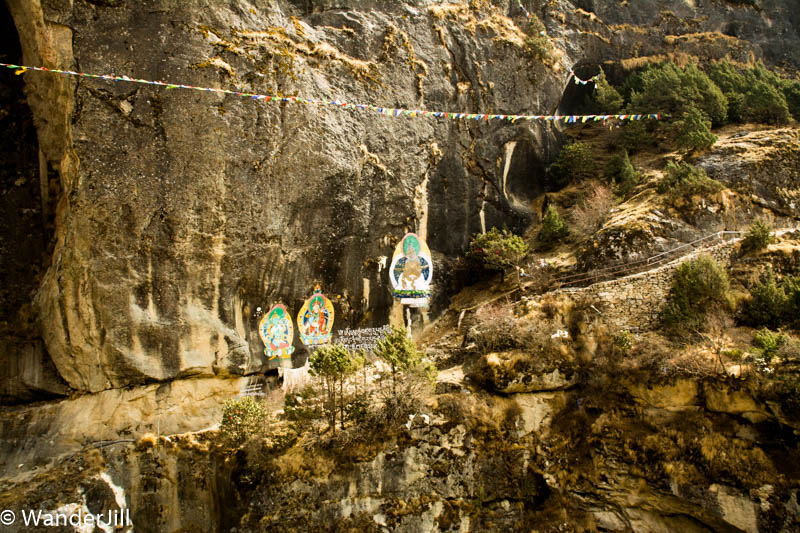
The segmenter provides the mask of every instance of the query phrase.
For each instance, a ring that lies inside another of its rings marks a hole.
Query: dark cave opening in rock
[[[578,8],[582,9],[587,12],[594,13],[596,9],[595,4],[595,0],[573,0],[573,4]]]
[[[564,115],[593,114],[589,104],[591,95],[595,89],[595,84],[592,82],[584,84],[575,82],[575,77],[570,77],[564,90],[558,108],[558,114]],[[597,65],[581,65],[574,68],[575,75],[582,80],[588,80],[600,72]]]
[[[19,313],[30,299],[30,291],[34,288],[41,257],[45,250],[45,238],[42,215],[41,196],[39,188],[39,159],[37,138],[32,115],[23,94],[24,82],[22,76],[14,76],[12,70],[6,70],[0,77],[0,128],[5,133],[0,140],[0,190],[2,206],[0,214],[0,269],[2,284],[0,296],[0,319],[5,324],[16,324],[20,320]],[[0,7],[0,56],[4,63],[17,63],[21,61],[21,50],[15,27],[4,3]]]
[[[0,371],[0,403],[15,403],[49,397],[62,388],[62,384],[41,340],[32,303],[33,295],[49,260],[55,196],[49,190],[51,183],[58,184],[57,176],[40,155],[34,120],[24,93],[25,81],[23,76],[15,76],[12,70],[4,68],[0,76],[0,138],[0,338],[5,350],[5,363]],[[21,46],[13,20],[4,1],[0,6],[0,61],[19,65],[22,60]],[[44,376],[55,388],[28,377],[31,373]]]
[[[513,154],[508,163],[507,173],[504,180],[505,193],[511,206],[522,212],[515,221],[515,226],[510,228],[518,232],[524,231],[531,222],[530,207],[535,200],[544,193],[551,189],[547,179],[548,151],[538,147],[524,138],[513,146]]]

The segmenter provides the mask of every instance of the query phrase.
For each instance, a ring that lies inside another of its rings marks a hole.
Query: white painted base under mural
[[[428,298],[401,298],[400,301],[401,305],[406,305],[415,308],[427,308],[429,300]]]

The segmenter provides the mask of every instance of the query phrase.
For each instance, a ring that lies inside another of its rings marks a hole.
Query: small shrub
[[[605,178],[615,184],[619,193],[623,196],[627,195],[633,187],[637,184],[639,177],[630,161],[627,150],[623,150],[612,157],[606,166],[604,172]]]
[[[369,399],[366,393],[358,393],[347,402],[346,401],[344,408],[344,414],[345,420],[359,424],[366,420],[369,410]]]
[[[753,338],[753,345],[761,350],[759,355],[755,359],[756,368],[761,372],[770,373],[774,370],[771,365],[779,349],[786,344],[787,340],[786,336],[781,333],[772,331],[764,327],[756,333]]]
[[[705,113],[691,105],[683,114],[680,120],[676,121],[674,125],[677,146],[681,149],[690,151],[708,149],[717,141],[717,137],[711,132],[711,122]]]
[[[786,296],[786,302],[784,310],[784,315],[787,323],[792,324],[796,326],[800,321],[800,276],[788,276],[781,282]]]
[[[560,216],[555,208],[552,204],[548,206],[542,222],[542,227],[539,232],[537,238],[540,244],[541,249],[546,250],[550,249],[567,237],[569,230],[566,224]]]
[[[666,168],[666,174],[659,183],[657,188],[658,192],[662,194],[669,193],[675,196],[686,196],[712,194],[719,191],[723,188],[720,183],[708,177],[703,169],[695,167],[689,163],[668,161]]]
[[[136,450],[141,451],[156,447],[158,443],[158,438],[155,434],[151,433],[147,433],[142,435],[136,443]]]
[[[722,355],[734,361],[741,361],[744,356],[744,352],[741,349],[735,348],[734,349],[724,350],[722,351]]]
[[[551,53],[552,45],[549,38],[546,33],[546,29],[543,23],[535,14],[531,13],[528,26],[528,36],[525,41],[528,50],[534,57],[543,61],[548,61],[551,57]]]
[[[794,119],[800,121],[800,81],[793,81],[785,80],[782,85],[783,92],[786,100],[788,109]]]
[[[301,395],[287,394],[284,400],[284,416],[290,421],[303,423],[321,418],[322,414],[318,406],[309,401],[309,395],[305,394]]]
[[[732,308],[732,298],[730,294],[727,273],[712,257],[704,254],[693,260],[681,264],[677,271],[664,309],[663,318],[664,324],[668,332],[674,335],[696,334],[706,331],[706,314],[713,309],[728,310]]]
[[[587,98],[587,108],[591,109],[591,112],[597,114],[616,114],[622,107],[624,103],[623,98],[617,89],[607,81],[604,72],[601,67],[599,76],[595,78],[595,88],[591,96]]]
[[[742,252],[747,253],[756,252],[764,249],[777,240],[772,235],[773,227],[764,221],[756,220],[750,226],[741,244],[741,248]]]
[[[624,149],[632,153],[651,147],[655,144],[655,138],[651,132],[651,126],[647,123],[651,121],[635,121],[626,124],[621,135],[621,144]]]
[[[548,171],[553,179],[554,184],[558,187],[563,187],[573,181],[587,179],[593,177],[597,170],[597,165],[588,145],[582,142],[572,142],[572,143],[564,145],[553,163],[548,167]]]
[[[524,258],[529,252],[529,248],[523,239],[506,229],[500,230],[494,226],[489,232],[473,236],[469,246],[469,250],[467,254],[468,259],[478,262],[483,268],[491,270],[499,270],[504,276],[506,267],[519,268]]]
[[[742,303],[740,313],[744,323],[753,327],[765,326],[774,328],[781,324],[787,308],[787,297],[784,289],[779,283],[771,268],[767,268],[761,275],[759,280],[749,288],[750,297]]]
[[[397,398],[397,376],[399,372],[413,368],[422,362],[422,355],[418,350],[414,342],[403,329],[394,327],[391,332],[387,333],[385,337],[377,343],[374,353],[391,367],[392,375],[392,394],[395,399]]]
[[[267,417],[267,413],[262,403],[250,397],[228,399],[223,405],[223,415],[219,430],[220,435],[224,442],[234,447],[239,447],[251,436],[262,429]]]
[[[324,405],[328,420],[330,429],[335,432],[336,417],[338,412],[342,430],[344,426],[344,381],[363,365],[363,359],[343,346],[338,344],[320,346],[309,358],[310,373],[322,379],[327,395],[327,400]]]
[[[614,200],[613,195],[608,188],[600,184],[594,184],[589,194],[580,201],[579,205],[574,208],[571,215],[574,226],[580,234],[587,236],[592,234],[601,228],[603,223],[614,204]]]
[[[765,81],[759,80],[751,80],[751,84],[749,89],[745,95],[742,107],[742,120],[749,122],[761,122],[778,125],[785,124],[789,121],[790,115],[787,103],[783,94],[779,89]]]
[[[614,336],[613,341],[614,347],[616,352],[623,355],[629,352],[633,345],[634,335],[630,331],[624,330],[618,333]]]
[[[510,305],[496,302],[481,307],[476,311],[477,331],[474,340],[481,353],[507,350],[517,347],[519,343],[516,330],[516,320]]]

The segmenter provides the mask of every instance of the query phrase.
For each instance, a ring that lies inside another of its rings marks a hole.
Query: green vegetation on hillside
[[[565,239],[569,233],[568,227],[559,214],[557,210],[553,205],[549,205],[542,220],[542,226],[537,237],[539,244],[539,249],[546,251],[553,248],[557,244]]]
[[[773,227],[766,222],[759,220],[755,220],[750,226],[741,244],[741,250],[745,253],[756,252],[764,249],[776,240],[772,235]]]
[[[734,308],[727,273],[713,258],[707,255],[701,255],[697,258],[684,263],[678,268],[663,313],[663,319],[666,330],[676,336],[688,336],[706,331],[706,315],[713,310],[730,311]]]
[[[668,193],[674,196],[689,196],[697,194],[710,194],[718,191],[722,189],[722,185],[718,182],[708,177],[703,169],[695,167],[687,163],[669,161],[666,166],[664,178],[659,182],[657,190],[662,194]]]
[[[345,416],[345,404],[344,385],[348,377],[356,372],[364,363],[363,357],[338,344],[320,346],[309,358],[310,372],[321,379],[324,383],[327,400],[324,405],[325,411],[327,415],[330,429],[335,432],[337,412],[340,420],[340,427],[344,430]]]
[[[604,170],[604,174],[605,178],[615,184],[620,195],[625,197],[638,182],[639,176],[631,163],[627,150],[623,150],[612,157],[607,164]]]
[[[597,170],[597,165],[595,156],[588,145],[580,141],[568,143],[563,146],[555,160],[548,169],[548,172],[552,178],[553,183],[558,187],[562,187],[570,183],[587,179],[593,177]]]
[[[470,243],[466,258],[473,261],[482,268],[493,271],[500,271],[503,281],[505,278],[505,269],[510,267],[518,270],[521,266],[523,260],[529,252],[529,247],[521,237],[504,228],[503,230],[493,227],[489,232],[474,235]]]
[[[749,287],[749,296],[741,302],[739,310],[740,321],[744,324],[754,327],[763,327],[776,328],[780,326],[797,324],[800,320],[800,276],[787,276],[780,280],[769,265],[756,282]]]
[[[619,89],[630,112],[647,113],[656,110],[682,120],[688,115],[704,117],[715,127],[730,123],[755,122],[771,124],[785,124],[793,117],[800,120],[800,82],[784,78],[770,71],[761,62],[749,68],[740,68],[727,61],[719,61],[708,66],[706,73],[693,63],[681,68],[672,62],[648,65],[630,75]]]
[[[263,404],[252,397],[231,398],[223,404],[223,412],[220,427],[220,436],[225,443],[233,447],[237,447],[244,443],[249,437],[262,430],[267,417],[267,413]]]
[[[720,88],[716,86],[712,80],[694,64],[689,64],[684,70],[671,62],[658,65],[649,65],[629,78],[627,86],[629,93],[629,111],[635,113],[650,113],[654,110],[680,118],[693,107],[703,112],[711,121],[714,126],[719,126],[725,123],[727,116],[727,100]]]

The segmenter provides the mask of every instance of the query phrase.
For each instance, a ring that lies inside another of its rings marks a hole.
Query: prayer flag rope
[[[523,5],[521,0],[517,0],[517,2],[519,6],[525,14],[527,18],[531,19],[531,15],[528,11]]]
[[[609,120],[632,121],[651,119],[660,120],[669,116],[657,113],[641,114],[585,115],[518,115],[452,112],[404,109],[344,102],[335,100],[306,98],[299,96],[277,96],[206,87],[202,87],[132,78],[127,76],[89,74],[75,71],[0,63],[0,65],[14,70],[17,76],[28,71],[36,71],[118,82],[126,82],[144,84],[172,89],[181,89],[219,93],[249,98],[256,101],[298,103],[321,106],[332,106],[344,108],[354,108],[376,112],[387,117],[431,117],[455,120],[459,119],[488,121],[493,120],[501,120],[513,123],[519,120],[529,120],[560,121],[565,124],[605,121]]]
[[[598,74],[594,76],[587,80],[583,80],[578,77],[574,72],[570,71],[571,76],[573,77],[574,81],[575,84],[586,85],[590,83],[594,83],[595,82],[601,78],[601,74]]]

